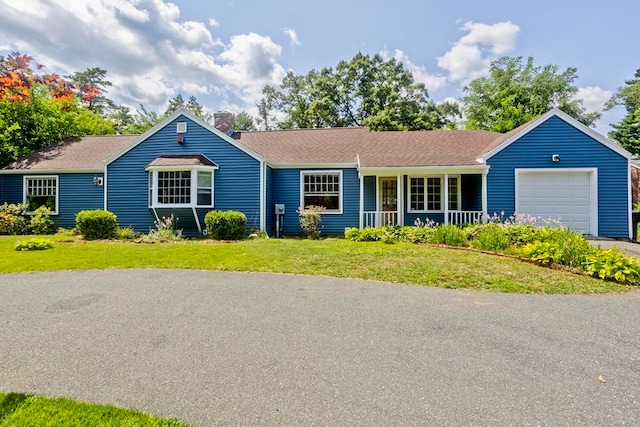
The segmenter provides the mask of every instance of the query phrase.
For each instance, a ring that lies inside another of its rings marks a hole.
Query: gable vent
[[[178,123],[177,124],[177,133],[186,133],[187,131],[187,123],[185,122],[180,122]]]

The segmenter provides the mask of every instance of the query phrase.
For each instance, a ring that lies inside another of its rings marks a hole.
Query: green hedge
[[[84,211],[80,211],[76,216],[76,227],[79,233],[88,239],[109,239],[113,238],[117,235],[118,227],[116,215],[106,210],[88,210]]]
[[[205,223],[208,234],[211,238],[218,240],[240,240],[246,235],[246,224],[247,222],[246,215],[241,212],[228,210],[230,211],[210,211],[205,216]]]

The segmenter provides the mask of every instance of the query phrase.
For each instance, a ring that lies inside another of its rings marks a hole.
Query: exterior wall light
[[[558,154],[553,154],[552,157],[552,161],[556,163],[560,161],[560,155]]]

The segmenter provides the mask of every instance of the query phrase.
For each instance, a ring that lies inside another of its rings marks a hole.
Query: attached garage
[[[583,233],[598,235],[597,224],[597,168],[581,168],[579,169],[515,169],[516,197],[516,212],[527,215],[558,220],[564,226]]]

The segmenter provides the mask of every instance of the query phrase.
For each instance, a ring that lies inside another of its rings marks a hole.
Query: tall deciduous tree
[[[30,89],[36,85],[44,85],[50,87],[49,96],[54,99],[60,101],[70,101],[74,96],[74,92],[72,86],[67,83],[63,78],[54,73],[36,73],[31,67],[32,57],[28,55],[22,55],[18,52],[13,52],[6,57],[0,55],[0,100],[7,100],[10,102],[30,102],[31,93]],[[45,67],[40,64],[36,64],[36,72],[41,70]]]
[[[437,105],[429,100],[425,85],[415,82],[412,74],[404,68],[403,64],[393,59],[386,60],[380,55],[371,56],[358,53],[349,61],[341,61],[335,69],[325,68],[319,71],[313,70],[301,77],[289,72],[284,78],[279,90],[267,85],[263,91],[264,97],[259,106],[260,115],[264,122],[274,115],[272,109],[285,117],[277,125],[281,128],[309,128],[355,126],[367,126],[374,130],[411,130],[438,129],[446,127],[455,127],[454,117],[458,112],[456,104]]]
[[[608,133],[609,137],[619,143],[625,149],[635,154],[640,154],[640,68],[635,73],[634,78],[625,82],[625,86],[620,87],[614,96],[610,99],[606,105],[606,109],[611,109],[619,105],[624,105],[627,112],[626,116],[618,123],[610,125],[615,129]]]
[[[194,96],[190,96],[186,104],[181,94],[179,94],[170,100],[167,108],[162,117],[167,117],[173,113],[177,110],[181,108],[185,109],[197,117],[201,119],[206,122],[211,122],[213,119],[213,114],[207,113]]]
[[[86,108],[79,106],[76,99],[61,101],[52,97],[50,87],[38,84],[29,88],[28,93],[29,102],[17,101],[11,101],[7,99],[0,100],[0,164],[8,163],[20,157],[69,137],[91,134],[114,134],[115,130],[112,123],[96,113]]]
[[[133,115],[133,122],[128,125],[125,129],[123,133],[130,134],[141,134],[145,132],[156,124],[160,122],[162,118],[158,113],[152,110],[147,110],[144,105],[140,104],[140,108],[136,110],[136,114]]]
[[[105,110],[110,107],[115,107],[111,101],[104,95],[108,86],[112,86],[112,83],[106,79],[107,70],[102,69],[98,67],[94,67],[80,72],[76,72],[71,75],[65,76],[79,93],[83,102],[85,102],[89,109],[100,114],[105,114]]]
[[[578,90],[574,83],[577,76],[577,68],[568,68],[561,73],[557,65],[535,66],[530,56],[524,64],[522,57],[504,57],[491,64],[489,75],[473,80],[464,89],[465,95],[462,99],[463,109],[467,119],[466,128],[471,129],[480,129],[498,132],[506,132],[515,128],[556,107],[588,126],[592,126],[595,120],[600,117],[600,113],[587,113],[582,105],[582,101],[574,98]]]
[[[7,163],[33,151],[47,146],[68,137],[90,134],[105,134],[116,133],[112,123],[80,104],[73,86],[59,75],[39,72],[43,67],[37,64],[34,71],[31,66],[32,57],[13,52],[6,57],[0,56],[0,164]]]

